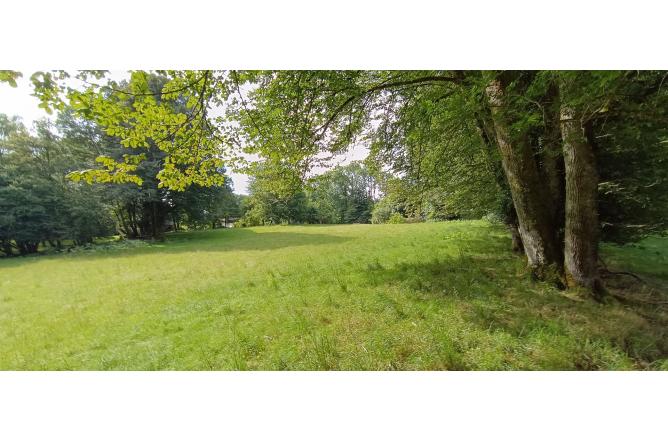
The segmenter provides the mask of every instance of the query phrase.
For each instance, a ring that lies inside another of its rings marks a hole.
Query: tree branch
[[[351,96],[338,107],[334,111],[327,121],[315,132],[320,132],[316,139],[320,141],[337,116],[341,112],[350,104],[357,99],[360,99],[366,95],[383,90],[399,87],[403,87],[412,85],[417,87],[421,86],[432,85],[435,83],[443,82],[448,83],[459,83],[460,79],[455,77],[435,76],[427,76],[413,79],[380,84],[370,88],[356,95]]]

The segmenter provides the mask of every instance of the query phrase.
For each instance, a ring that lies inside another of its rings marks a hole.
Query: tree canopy
[[[603,291],[598,274],[598,242],[603,239],[622,243],[667,230],[668,186],[665,71],[643,71],[185,71],[167,70],[154,72],[132,71],[127,81],[105,80],[105,72],[36,72],[30,78],[45,110],[69,111],[93,123],[131,153],[112,155],[99,154],[98,166],[72,171],[70,180],[141,185],[150,177],[159,190],[182,192],[193,185],[204,187],[224,185],[223,166],[254,175],[246,215],[250,223],[310,220],[370,221],[372,207],[361,202],[352,209],[336,201],[347,171],[339,170],[314,180],[313,172],[329,164],[332,157],[363,143],[370,148],[366,168],[385,196],[377,207],[377,219],[396,212],[401,216],[436,219],[490,215],[509,225],[515,249],[523,252],[535,276],[558,279],[565,286],[585,287],[599,296]],[[0,79],[11,84],[19,74],[4,71]],[[86,85],[83,89],[66,85],[75,77]]]

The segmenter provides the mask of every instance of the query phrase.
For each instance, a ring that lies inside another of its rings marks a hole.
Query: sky
[[[32,127],[34,121],[44,118],[49,118],[54,119],[56,115],[49,115],[42,109],[38,107],[39,101],[36,97],[32,96],[32,88],[29,78],[30,74],[24,71],[24,76],[17,80],[17,87],[14,88],[5,83],[0,83],[0,113],[4,113],[10,117],[16,115],[21,117],[23,122],[28,128]],[[356,145],[347,152],[338,157],[333,161],[333,165],[344,165],[354,161],[364,159],[368,153],[368,149],[363,145]],[[235,193],[242,194],[248,194],[248,188],[249,176],[240,173],[228,172],[234,184]],[[124,76],[124,72],[112,72],[110,76],[114,79],[118,79]],[[314,174],[320,174],[326,171],[326,167],[314,170]]]

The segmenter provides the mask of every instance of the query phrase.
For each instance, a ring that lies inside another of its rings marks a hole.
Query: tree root
[[[607,265],[599,255],[599,262],[602,268],[600,271],[602,274],[617,275],[625,275],[630,276],[641,282],[645,284],[648,284],[644,280],[637,275],[633,273],[625,271],[613,271],[609,270]]]
[[[604,269],[600,271],[602,274],[615,275],[625,275],[630,276],[641,282],[645,284],[647,284],[647,282],[634,273],[623,271],[611,271],[607,269]]]

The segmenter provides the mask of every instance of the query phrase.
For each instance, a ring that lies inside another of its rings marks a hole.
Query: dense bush
[[[390,218],[394,212],[394,208],[392,207],[390,202],[388,198],[384,198],[376,203],[372,212],[371,223],[376,224],[380,224],[387,223]]]
[[[387,221],[387,223],[392,224],[399,224],[406,223],[406,220],[400,213],[396,212],[391,215]]]

